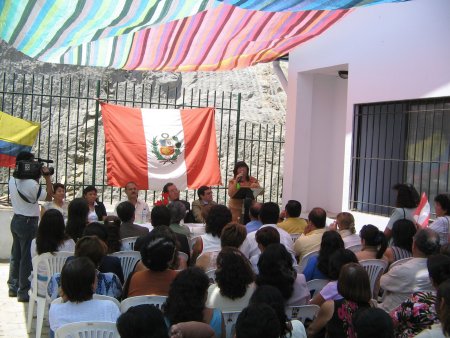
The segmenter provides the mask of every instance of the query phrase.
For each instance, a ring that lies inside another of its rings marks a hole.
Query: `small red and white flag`
[[[101,107],[104,127],[107,165],[107,180],[109,185],[120,187],[131,181],[135,182],[139,189],[161,190],[166,183],[173,182],[179,189],[192,188],[198,188],[203,185],[221,185],[221,179],[217,149],[215,126],[214,108],[180,109],[153,109],[137,108],[101,103]]]
[[[430,211],[431,211],[429,203],[425,192],[423,192],[421,196],[420,202],[414,213],[414,220],[415,218],[417,224],[422,228],[426,228],[428,226],[430,215]]]

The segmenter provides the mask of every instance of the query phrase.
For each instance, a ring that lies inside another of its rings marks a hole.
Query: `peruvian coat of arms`
[[[171,136],[167,133],[162,133],[160,138],[155,136],[152,140],[152,152],[156,157],[159,162],[163,164],[167,164],[169,163],[174,164],[174,162],[181,153],[181,149],[182,143],[177,136]]]

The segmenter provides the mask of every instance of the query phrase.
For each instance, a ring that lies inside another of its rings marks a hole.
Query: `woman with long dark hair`
[[[221,312],[219,309],[206,308],[205,304],[207,297],[207,292],[209,284],[209,279],[203,270],[197,267],[192,267],[185,270],[181,271],[173,281],[171,285],[168,297],[164,307],[164,313],[169,325],[168,326],[179,323],[191,321],[195,321],[207,323],[212,327],[215,332],[216,337],[220,337],[225,338],[226,334]]]
[[[75,248],[75,242],[65,234],[64,218],[60,211],[54,209],[50,209],[45,212],[42,217],[37,232],[37,237],[32,240],[30,251],[31,251],[31,257],[45,253],[53,253],[59,251],[63,251],[74,252]],[[45,294],[47,282],[47,273],[45,264],[42,262],[37,268],[38,277],[37,285],[39,294]]]
[[[392,229],[392,246],[387,248],[385,254],[390,264],[398,260],[407,258],[412,257],[412,247],[414,235],[416,234],[417,229],[414,223],[407,219],[400,219],[395,222]]]
[[[216,278],[215,283],[210,286],[208,290],[208,295],[207,306],[213,308],[219,308],[223,311],[240,311],[248,305],[248,302],[255,289],[254,281],[255,277],[250,263],[246,257],[238,249],[230,247],[224,247],[218,255],[217,260]]]
[[[82,235],[87,223],[87,217],[89,212],[89,208],[88,204],[86,200],[82,198],[76,198],[69,203],[68,210],[68,219],[66,229],[66,233],[75,241],[82,237]]]
[[[302,274],[298,274],[296,270],[293,267],[293,261],[292,257],[283,244],[270,244],[262,253],[259,259],[258,264],[259,275],[257,276],[256,283],[258,286],[265,285],[271,285],[278,288],[285,299],[288,306],[306,305],[310,299],[310,294],[306,284],[305,276]]]
[[[326,231],[322,237],[320,248],[318,256],[310,258],[303,272],[307,281],[314,279],[330,279],[328,271],[329,267],[329,258],[336,250],[344,248],[344,242],[339,233],[335,231]]]

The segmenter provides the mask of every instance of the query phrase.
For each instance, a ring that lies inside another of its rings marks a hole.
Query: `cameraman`
[[[30,285],[29,277],[32,270],[32,264],[30,250],[31,242],[35,238],[38,226],[40,211],[38,201],[46,199],[51,200],[53,194],[49,168],[43,166],[35,179],[29,178],[23,179],[17,169],[17,163],[20,161],[34,162],[34,155],[29,152],[20,152],[16,158],[16,169],[9,181],[9,189],[11,201],[14,213],[10,226],[13,239],[10,262],[10,266],[8,284],[10,297],[17,297],[19,302],[28,302],[29,299],[28,292]],[[46,183],[46,189],[42,190],[39,184],[39,179],[41,172],[44,176]]]

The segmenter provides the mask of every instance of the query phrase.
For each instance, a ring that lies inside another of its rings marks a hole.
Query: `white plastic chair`
[[[302,273],[307,264],[309,259],[313,257],[315,257],[319,255],[319,251],[313,251],[304,255],[302,259],[299,263],[299,271]]]
[[[299,233],[291,233],[290,236],[292,240],[293,243],[295,243],[299,236],[300,238],[301,234]]]
[[[354,245],[351,246],[345,248],[349,250],[350,250],[355,253],[360,252],[362,248],[362,244],[358,244]]]
[[[215,283],[216,275],[215,277],[216,269],[212,269],[207,271],[206,270],[206,275],[208,276],[210,283],[210,284],[214,284]],[[239,278],[238,275],[237,278]]]
[[[323,287],[329,283],[329,280],[321,279],[312,279],[314,280],[307,281],[307,287],[311,294],[311,297],[313,297],[323,289]]]
[[[121,251],[133,251],[135,243],[138,237],[137,236],[135,237],[129,237],[121,239]]]
[[[230,311],[228,312],[222,312],[226,330],[226,338],[230,338],[234,337],[235,329],[235,325],[238,317],[240,313],[240,311]]]
[[[126,312],[129,308],[137,305],[146,304],[154,305],[159,309],[161,310],[162,305],[164,304],[167,298],[166,296],[150,295],[142,295],[144,296],[139,296],[131,297],[124,299],[120,304],[120,309],[121,313],[122,313]]]
[[[93,294],[93,299],[104,300],[109,300],[113,302],[117,305],[118,308],[120,308],[120,304],[121,304],[116,298],[104,295],[97,294]],[[63,301],[62,297],[59,297],[57,298],[51,302],[52,306],[54,304],[59,304],[63,303]]]
[[[39,266],[42,262],[45,266],[45,274],[46,282],[47,284],[52,275],[61,271],[68,257],[74,256],[73,252],[62,252],[46,253],[36,256],[32,260],[33,269],[32,274],[32,284],[28,293],[30,298],[28,306],[27,327],[27,332],[31,333],[33,315],[34,313],[34,304],[37,303],[36,312],[37,316],[36,321],[36,336],[37,338],[41,337],[43,321],[46,307],[47,299],[46,295],[38,295],[38,274]],[[42,280],[42,274],[40,278]]]
[[[318,305],[314,305],[310,304],[311,305],[306,305],[294,306],[286,307],[285,311],[287,316],[289,320],[297,319],[300,320],[304,325],[306,320],[314,320],[320,308]]]
[[[369,259],[367,260],[363,260],[359,261],[360,265],[364,267],[364,268],[367,272],[369,276],[370,281],[371,293],[376,300],[377,295],[374,294],[376,283],[387,268],[388,265],[387,261],[380,259]]]
[[[95,338],[99,337],[104,338],[120,338],[119,334],[116,327],[116,323],[110,322],[77,322],[64,325],[59,328],[55,331],[55,338],[68,338],[66,337],[75,338]]]
[[[401,259],[394,262],[389,266],[389,270],[391,270],[393,267],[398,266],[403,264],[411,259],[412,259],[412,257],[408,257],[408,258]]]
[[[111,256],[114,256],[119,258],[123,272],[125,281],[134,269],[136,264],[141,260],[141,257],[140,252],[134,251],[120,251],[118,252],[112,253]]]

